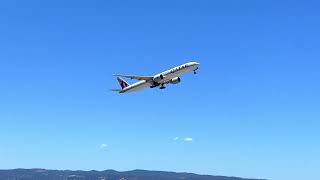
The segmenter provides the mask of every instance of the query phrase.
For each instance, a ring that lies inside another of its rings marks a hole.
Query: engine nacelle
[[[172,79],[170,81],[171,84],[177,84],[181,82],[181,81],[180,77],[177,77]]]
[[[164,76],[162,74],[155,76],[153,79],[153,81],[158,82],[164,79]]]

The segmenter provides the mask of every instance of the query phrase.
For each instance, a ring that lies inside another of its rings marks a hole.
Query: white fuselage
[[[121,90],[120,93],[125,93],[138,91],[143,89],[153,87],[155,83],[158,84],[165,84],[170,83],[171,80],[175,78],[177,78],[187,73],[195,71],[198,69],[200,64],[196,62],[191,62],[175,67],[171,69],[155,75],[153,79],[154,80],[142,80],[135,83]]]

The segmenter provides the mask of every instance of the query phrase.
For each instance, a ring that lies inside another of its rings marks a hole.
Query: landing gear
[[[199,69],[197,68],[193,70],[194,74],[198,74],[197,73],[196,71]]]
[[[161,83],[160,88],[161,90],[166,88],[163,83],[162,85]]]
[[[151,85],[150,88],[154,88],[159,86],[160,84],[156,82],[153,81],[152,87]]]

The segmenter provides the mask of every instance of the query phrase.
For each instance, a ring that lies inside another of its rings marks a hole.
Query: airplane
[[[153,76],[141,76],[127,75],[113,74],[113,76],[116,76],[119,83],[122,89],[118,89],[112,90],[120,93],[127,93],[134,92],[142,90],[146,88],[154,88],[159,87],[159,89],[166,89],[165,84],[177,84],[181,82],[180,76],[181,76],[192,71],[193,71],[194,75],[199,68],[200,64],[201,63],[195,62],[189,62],[173,68]],[[126,78],[138,80],[139,81],[131,85],[122,78]]]

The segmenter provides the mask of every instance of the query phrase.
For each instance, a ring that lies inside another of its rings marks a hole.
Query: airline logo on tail
[[[117,77],[117,79],[122,89],[123,89],[129,86],[129,85],[126,81],[119,77]]]

